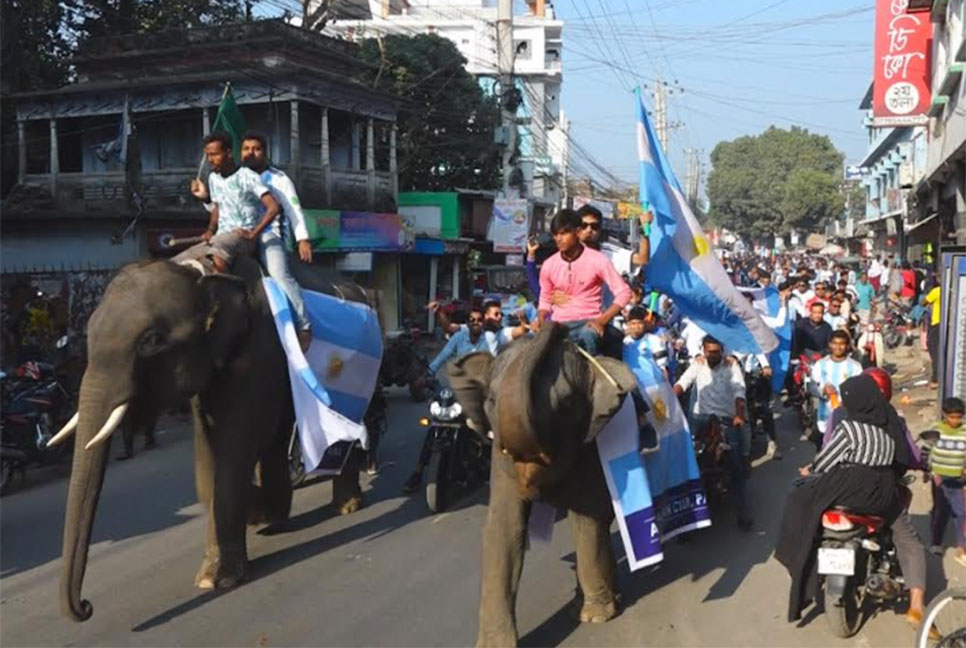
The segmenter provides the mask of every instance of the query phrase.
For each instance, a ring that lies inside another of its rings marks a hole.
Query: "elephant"
[[[531,502],[540,500],[567,511],[574,527],[578,584],[583,597],[580,621],[603,622],[617,615],[616,563],[610,542],[610,527],[614,514],[594,438],[620,408],[626,395],[637,387],[632,372],[618,360],[602,357],[591,360],[567,339],[567,328],[547,321],[534,338],[515,341],[495,358],[482,352],[466,356],[448,366],[450,382],[472,428],[483,434],[492,430],[494,437],[488,510],[484,528],[481,594],[477,646],[513,646],[518,640],[515,613],[516,596],[522,571]]]
[[[77,622],[88,620],[94,611],[90,602],[81,598],[93,522],[109,454],[110,437],[121,424],[130,407],[132,418],[149,417],[190,397],[194,421],[195,483],[198,498],[208,511],[204,557],[194,581],[202,589],[233,587],[243,579],[247,562],[246,524],[286,520],[293,499],[286,454],[295,416],[286,361],[261,281],[261,271],[255,259],[239,258],[231,275],[207,275],[167,260],[140,261],[122,268],[109,285],[88,322],[88,363],[81,383],[78,412],[57,436],[58,440],[77,434],[65,516],[60,600],[63,613]],[[320,274],[319,269],[294,263],[290,265],[303,286],[356,301],[366,301],[361,287]],[[334,480],[335,505],[346,513],[358,508],[361,500],[357,463]]]

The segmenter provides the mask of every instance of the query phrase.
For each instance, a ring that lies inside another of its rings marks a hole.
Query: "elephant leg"
[[[242,452],[246,452],[246,448],[234,448],[225,453],[225,448],[218,448],[225,457],[225,461],[219,461],[215,466],[212,515],[217,546],[217,556],[214,585],[218,588],[229,588],[238,584],[244,577],[247,560],[246,539],[246,517],[248,496],[256,461],[254,456],[232,456]],[[233,439],[225,439],[226,444],[232,443]]]
[[[500,646],[515,646],[518,639],[515,614],[515,603],[524,560],[529,504],[520,497],[508,460],[494,456],[491,467],[490,497],[483,537],[482,583],[478,634],[476,643],[477,647]]]
[[[259,522],[269,524],[287,520],[290,514],[292,499],[292,487],[288,463],[288,449],[287,444],[276,444],[261,454],[258,467],[258,479],[259,483],[257,497],[253,500],[259,504],[256,516]],[[249,523],[252,523],[252,511],[249,511]]]
[[[599,519],[571,510],[567,512],[572,522],[576,548],[576,562],[578,583],[583,594],[583,604],[579,616],[582,622],[602,623],[616,616],[618,608],[616,592],[616,563],[611,544],[609,531],[610,519]]]
[[[193,398],[191,402],[194,421],[195,469],[195,483],[198,500],[207,511],[205,554],[201,565],[195,577],[195,585],[203,589],[212,589],[215,585],[215,579],[219,561],[219,555],[213,510],[214,474],[214,457],[210,442],[209,431],[200,408],[197,398]]]
[[[341,515],[350,514],[360,509],[362,505],[362,494],[360,482],[360,472],[365,454],[355,443],[349,451],[349,455],[341,473],[335,476],[333,480],[333,503]]]

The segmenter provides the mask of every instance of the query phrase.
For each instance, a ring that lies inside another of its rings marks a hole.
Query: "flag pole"
[[[216,113],[216,117],[214,123],[212,124],[216,124],[218,120],[218,114],[220,113],[221,105],[224,101],[230,89],[230,82],[226,82],[222,97],[219,104],[219,113]],[[203,152],[201,158],[199,165],[196,177],[196,179],[200,180],[200,176],[204,166],[206,159],[206,157]]]

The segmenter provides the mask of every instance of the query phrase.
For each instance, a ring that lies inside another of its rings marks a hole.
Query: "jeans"
[[[937,485],[934,478],[932,484],[933,506],[931,514],[931,526],[932,544],[941,546],[945,529],[951,518],[954,525],[957,547],[966,548],[966,484],[963,480],[944,479]]]
[[[560,322],[569,329],[569,339],[585,350],[589,355],[596,356],[600,354],[601,337],[591,328],[586,324],[591,320],[578,320],[569,322]]]
[[[285,293],[289,300],[297,330],[310,330],[310,323],[305,314],[305,308],[299,286],[290,271],[285,247],[281,238],[273,232],[266,231],[261,234],[258,247],[259,260],[269,276],[276,281]]]

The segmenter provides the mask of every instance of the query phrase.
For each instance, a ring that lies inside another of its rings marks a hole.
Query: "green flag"
[[[222,132],[228,135],[232,140],[233,156],[236,162],[240,162],[241,137],[247,129],[247,124],[235,101],[230,84],[226,84],[226,88],[214,122],[211,128],[213,132]]]

